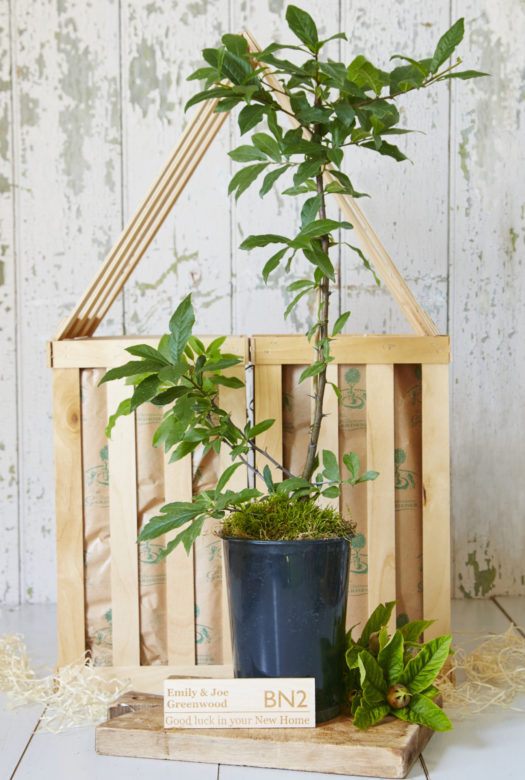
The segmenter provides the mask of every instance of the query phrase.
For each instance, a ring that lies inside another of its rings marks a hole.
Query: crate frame
[[[375,335],[337,336],[332,345],[333,363],[329,366],[330,380],[336,379],[338,363],[367,365],[367,454],[376,469],[392,479],[367,483],[367,509],[369,528],[369,607],[395,598],[395,567],[393,387],[394,365],[405,363],[422,365],[423,613],[437,619],[425,638],[450,631],[450,582],[449,343],[419,304],[354,199],[347,195],[335,195],[338,206],[353,226],[359,242],[417,335]],[[59,667],[79,659],[86,652],[83,547],[82,437],[80,381],[82,369],[112,367],[126,361],[125,347],[138,341],[156,346],[158,339],[150,337],[94,337],[97,328],[151,242],[228,115],[214,112],[217,100],[202,104],[151,188],[70,315],[59,326],[48,346],[48,363],[52,369],[55,460]],[[167,558],[167,591],[174,594],[168,603],[168,666],[140,666],[137,551],[136,544],[136,497],[126,487],[136,471],[133,416],[118,420],[109,450],[113,639],[113,666],[99,669],[106,676],[125,675],[137,691],[159,692],[168,675],[232,676],[227,607],[224,602],[223,665],[195,665],[194,640],[193,561],[178,549]],[[311,347],[304,336],[230,336],[225,347],[254,365],[255,420],[274,417],[277,424],[258,438],[257,444],[278,458],[282,449],[282,417],[280,385],[283,365],[310,363]],[[180,500],[191,500],[191,457],[164,467],[170,471],[170,492]],[[322,434],[324,445],[332,447],[338,419],[337,400],[334,393],[327,400],[330,416]],[[121,382],[107,387],[109,406],[114,408],[126,390]],[[245,33],[252,51],[260,50],[250,33]],[[241,482],[247,478],[240,468],[233,477]],[[235,408],[241,422],[245,409]],[[231,370],[243,373],[243,365]],[[286,99],[277,91],[277,100]]]

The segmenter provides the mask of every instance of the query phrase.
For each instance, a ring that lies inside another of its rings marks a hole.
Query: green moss
[[[222,536],[229,537],[279,541],[298,539],[306,539],[329,538],[349,536],[354,532],[354,525],[350,520],[345,520],[339,512],[329,507],[321,507],[312,501],[298,499],[294,500],[284,495],[275,494],[252,503],[247,507],[233,513],[224,521],[221,531]]]

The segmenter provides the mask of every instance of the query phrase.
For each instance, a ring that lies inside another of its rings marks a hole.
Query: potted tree
[[[379,477],[373,469],[361,474],[358,455],[346,452],[340,465],[332,451],[318,449],[332,340],[343,329],[350,312],[344,312],[329,328],[330,287],[337,280],[330,250],[343,243],[374,273],[362,252],[342,238],[353,225],[328,216],[328,195],[338,192],[361,198],[343,167],[350,149],[360,148],[402,161],[407,158],[391,139],[408,131],[400,127],[396,98],[452,78],[468,79],[484,74],[457,70],[460,60],[449,66],[447,62],[464,35],[462,18],[441,37],[431,58],[420,59],[396,54],[392,71],[381,70],[361,54],[347,64],[323,58],[324,47],[333,38],[347,40],[343,32],[321,41],[312,16],[290,4],[285,17],[297,40],[292,44],[272,43],[254,57],[244,36],[226,34],[220,46],[202,51],[207,64],[188,77],[206,83],[187,103],[187,108],[204,100],[217,99],[216,111],[230,111],[239,107],[238,121],[241,135],[255,130],[248,141],[228,153],[240,166],[228,188],[238,198],[258,179],[260,197],[285,180],[284,194],[302,199],[301,224],[291,235],[249,235],[240,246],[245,250],[275,246],[261,273],[266,283],[279,265],[288,271],[299,252],[307,260],[312,273],[287,285],[293,297],[284,314],[285,318],[305,295],[314,297],[314,316],[307,334],[312,346],[312,361],[302,373],[299,381],[312,380],[314,400],[309,438],[301,473],[293,474],[256,445],[256,437],[275,422],[269,419],[240,428],[233,423],[230,410],[220,408],[215,398],[220,384],[243,390],[242,382],[223,373],[241,358],[222,352],[223,338],[206,345],[192,334],[195,318],[190,295],[179,304],[170,321],[170,333],[161,339],[157,350],[142,344],[127,349],[136,359],[106,373],[103,382],[126,377],[136,388],[110,419],[108,434],[118,417],[149,401],[167,409],[153,441],[172,451],[171,460],[178,460],[200,447],[206,451],[228,447],[233,463],[220,475],[215,490],[202,490],[189,502],[171,502],[141,530],[140,541],[179,531],[163,552],[164,556],[182,542],[188,552],[208,517],[221,521],[231,606],[235,674],[239,676],[315,676],[318,720],[323,721],[337,715],[343,675],[349,544],[353,523],[334,509],[318,506],[319,497],[338,498],[344,483],[353,485]],[[252,475],[252,486],[239,491],[228,489],[229,478],[244,464]],[[262,470],[253,465],[255,450],[269,462]],[[278,483],[272,478],[269,463],[283,475]]]

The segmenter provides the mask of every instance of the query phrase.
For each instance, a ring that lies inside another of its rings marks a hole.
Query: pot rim
[[[347,541],[350,542],[357,534],[350,534],[346,536],[330,537],[284,540],[264,540],[239,537],[219,536],[220,539],[230,542],[236,542],[249,543],[262,546],[271,545],[301,544],[308,543],[323,543]]]

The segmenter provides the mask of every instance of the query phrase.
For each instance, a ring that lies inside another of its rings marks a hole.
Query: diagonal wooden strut
[[[218,101],[207,101],[199,110],[187,127],[168,162],[154,183],[150,191],[129,222],[70,316],[60,325],[54,336],[54,341],[83,336],[92,336],[113,303],[166,218],[208,148],[226,119],[227,113],[213,113]]]
[[[146,197],[129,222],[70,316],[61,323],[53,337],[55,341],[93,335],[148,247],[226,119],[228,112],[213,113],[218,101],[209,101],[202,104],[188,125],[167,164],[158,177]],[[350,195],[335,194],[336,202],[341,210],[352,224],[360,244],[417,335],[439,335],[438,327],[419,304],[357,203]],[[266,79],[275,92],[276,98],[287,111],[291,110],[288,97],[282,93],[278,80],[268,72]],[[261,50],[250,32],[244,32],[251,50],[255,53]],[[330,171],[325,171],[326,182],[333,181]],[[298,122],[290,118],[291,123],[298,127]],[[308,138],[308,131],[304,130],[304,135]]]

